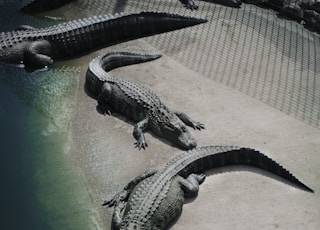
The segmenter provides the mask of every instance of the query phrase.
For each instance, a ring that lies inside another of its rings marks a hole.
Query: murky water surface
[[[70,160],[73,151],[71,143],[69,130],[71,115],[74,110],[76,90],[78,86],[79,76],[79,71],[74,68],[57,66],[54,70],[27,72],[24,69],[10,66],[0,65],[0,96],[1,160],[1,203],[1,229],[92,229],[94,220],[90,219],[91,213],[90,197],[88,193],[77,162]],[[56,23],[55,21],[37,18],[21,14],[16,10],[22,3],[13,1],[9,3],[0,0],[0,31],[10,30],[20,24],[27,24],[44,26]]]
[[[79,77],[76,70],[52,70],[35,73],[28,73],[23,70],[10,67],[0,67],[0,101],[1,149],[2,154],[1,167],[2,187],[1,197],[2,213],[1,217],[5,217],[1,222],[5,229],[75,229],[88,229],[90,212],[89,206],[90,200],[76,162],[70,160],[72,152],[68,127],[74,106],[74,94]]]

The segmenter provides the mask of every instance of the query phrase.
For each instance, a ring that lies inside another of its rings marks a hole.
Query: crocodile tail
[[[107,72],[119,67],[131,65],[151,61],[157,59],[161,57],[161,55],[144,54],[129,52],[111,52],[101,57],[100,66],[101,66],[103,70]]]
[[[143,12],[138,15],[140,20],[143,24],[142,29],[146,33],[150,32],[152,34],[162,33],[166,32],[196,25],[201,24],[207,22],[207,20],[205,19],[196,18],[174,14],[165,13],[147,12]]]
[[[96,57],[90,61],[89,66],[86,73],[85,89],[88,94],[93,97],[97,97],[98,96],[100,92],[102,87],[106,80],[103,79],[107,77],[103,77],[108,75],[107,74],[107,73],[102,70],[100,66],[100,57]]]
[[[187,152],[186,155],[189,155],[192,160],[189,164],[186,162],[189,165],[180,171],[181,175],[188,174],[192,171],[196,173],[215,168],[226,166],[241,165],[254,167],[271,173],[285,179],[298,187],[302,189],[310,192],[314,192],[313,190],[304,184],[294,176],[291,173],[276,162],[267,156],[256,150],[248,148],[241,148],[229,146],[211,146],[207,147],[204,147]]]
[[[104,40],[110,42],[115,42],[117,43],[130,40],[149,36],[153,35],[167,32],[187,27],[196,25],[207,22],[207,20],[174,14],[153,12],[142,12],[140,13],[136,13],[130,14],[120,15],[111,19],[111,18],[105,22],[104,27],[108,30],[105,30],[106,34]]]
[[[161,57],[161,55],[142,54],[130,52],[111,52],[101,56],[97,57],[92,60],[89,65],[86,75],[86,90],[93,96],[97,96],[100,92],[102,85],[107,81],[111,79],[108,72],[116,68],[124,66],[146,62],[157,59]]]

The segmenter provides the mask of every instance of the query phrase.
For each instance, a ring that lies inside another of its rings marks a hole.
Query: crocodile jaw
[[[196,147],[197,146],[196,141],[192,135],[188,132],[182,132],[177,138],[175,141],[173,138],[173,142],[178,145],[184,148],[185,149],[192,149]]]
[[[196,141],[187,128],[183,122],[173,114],[166,114],[171,117],[170,118],[167,122],[163,122],[155,126],[153,130],[156,134],[165,138],[180,147],[187,150],[195,148],[197,146]]]

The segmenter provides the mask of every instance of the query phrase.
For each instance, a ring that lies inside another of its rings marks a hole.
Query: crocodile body
[[[320,33],[320,4],[318,0],[241,0],[244,2],[251,3],[266,8],[270,8],[278,12],[281,17],[284,17],[293,20],[306,25],[304,26],[311,30]]]
[[[188,151],[174,158],[165,165],[165,167],[158,171],[150,170],[130,181],[125,188],[109,200],[104,201],[102,205],[106,205],[110,207],[114,206],[114,210],[112,222],[112,229],[125,229],[129,230],[140,229],[148,229],[153,230],[168,229],[168,225],[181,214],[185,196],[194,196],[198,193],[199,185],[204,181],[205,175],[200,173],[206,170],[221,167],[235,165],[242,165],[249,166],[261,169],[276,175],[288,181],[294,185],[306,191],[312,192],[314,191],[305,185],[284,168],[267,156],[253,149],[228,146],[210,146]]]
[[[152,35],[166,32],[206,22],[206,20],[182,16],[173,14],[150,12],[140,12],[142,13],[125,14],[125,13],[110,15],[102,15],[68,22],[50,27],[37,29],[35,28],[26,27],[13,31],[0,33],[0,62],[16,64],[23,63],[32,67],[39,68],[52,65],[54,59],[66,58],[82,54],[86,52],[106,46],[121,42]]]
[[[240,8],[240,7],[242,3],[240,0],[205,0],[203,1],[210,2],[218,4],[235,8]],[[178,0],[183,3],[183,4],[187,9],[196,10],[198,9],[198,4],[197,6],[193,0]]]
[[[50,10],[57,8],[75,0],[33,0],[21,9],[23,12],[30,13],[35,13]]]
[[[163,137],[174,143],[184,149],[190,149],[196,147],[196,142],[187,129],[186,125],[199,130],[204,128],[203,124],[194,121],[188,116],[181,112],[174,112],[170,110],[162,103],[157,95],[148,88],[143,85],[136,82],[111,76],[108,71],[118,67],[145,62],[159,58],[159,55],[151,55],[122,52],[113,52],[92,60],[89,65],[86,76],[86,87],[87,91],[90,95],[98,100],[99,108],[105,113],[110,113],[110,108],[119,112],[137,123],[134,127],[133,135],[137,141],[136,145],[139,149],[148,147],[142,131],[148,129],[158,136]]]
[[[230,7],[237,8],[241,8],[242,3],[253,4],[265,8],[269,8],[274,10],[278,12],[280,17],[284,17],[291,20],[294,20],[300,23],[305,24],[305,27],[313,31],[320,33],[320,4],[319,0],[204,0],[202,1],[210,2]],[[194,0],[178,0],[183,3],[186,8],[193,10],[197,10],[198,6]]]

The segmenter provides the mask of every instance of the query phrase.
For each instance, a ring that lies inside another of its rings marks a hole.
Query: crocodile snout
[[[192,149],[196,147],[197,145],[196,141],[192,135],[188,132],[184,132],[180,134],[177,140],[177,143],[175,143],[185,149]]]

